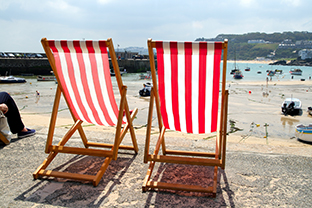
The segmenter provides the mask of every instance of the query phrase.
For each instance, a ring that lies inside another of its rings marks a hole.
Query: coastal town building
[[[312,57],[312,49],[303,49],[298,52],[299,58],[300,56],[302,60],[309,59],[311,59]]]
[[[259,43],[270,44],[271,42],[270,41],[266,41],[262,39],[257,39],[259,40],[248,40],[249,45],[250,44]]]

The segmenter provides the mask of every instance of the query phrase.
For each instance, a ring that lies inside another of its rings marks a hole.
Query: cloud
[[[239,3],[241,6],[245,7],[249,7],[254,6],[255,2],[256,4],[255,0],[240,0]]]
[[[111,0],[97,0],[98,3],[103,4],[107,4],[113,1]]]

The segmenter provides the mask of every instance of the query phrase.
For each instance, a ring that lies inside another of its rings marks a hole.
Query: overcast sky
[[[148,37],[157,40],[188,40],[192,41],[199,37],[212,38],[220,34],[242,34],[250,32],[264,32],[268,33],[290,31],[307,31],[312,32],[312,0],[307,0],[0,0],[0,51],[23,52],[44,52],[39,41],[43,37],[50,39],[105,39],[112,37],[115,47],[123,48],[132,46],[145,47]]]

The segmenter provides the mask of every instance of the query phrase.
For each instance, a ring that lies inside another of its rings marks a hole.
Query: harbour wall
[[[47,58],[0,58],[0,76],[9,75],[51,75],[52,70]],[[118,60],[118,64],[122,72],[125,68],[128,73],[136,73],[145,72],[150,70],[150,64],[148,59],[121,59],[123,60]],[[110,60],[110,68],[113,69],[112,65]]]

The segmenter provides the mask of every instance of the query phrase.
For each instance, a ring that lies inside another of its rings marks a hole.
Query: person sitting
[[[4,114],[7,118],[7,120],[10,130],[13,134],[17,134],[18,138],[23,138],[31,136],[35,134],[35,130],[33,129],[26,128],[21,119],[20,113],[18,108],[13,98],[6,92],[0,92],[0,109]]]

